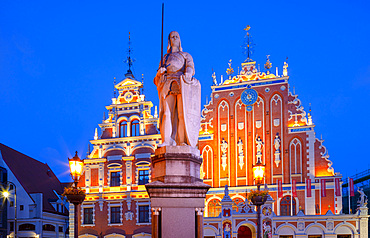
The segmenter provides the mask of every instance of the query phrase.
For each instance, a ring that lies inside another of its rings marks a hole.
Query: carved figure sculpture
[[[366,205],[368,201],[366,194],[364,193],[362,188],[358,188],[358,192],[360,193],[359,202],[358,200],[359,206],[360,207],[362,207]]]
[[[195,71],[192,56],[188,53],[182,51],[180,36],[176,31],[172,31],[169,35],[168,40],[168,48],[167,53],[163,58],[154,81],[158,91],[160,104],[159,117],[160,129],[162,140],[161,146],[189,145],[196,148],[200,128],[201,86],[198,80],[193,77]]]
[[[275,158],[275,163],[278,168],[281,159],[280,158],[280,153],[281,155],[280,150],[281,140],[279,136],[279,133],[277,133],[274,140],[275,154],[274,152]]]
[[[227,152],[228,144],[224,139],[223,137],[221,144],[221,150],[222,154],[221,157],[221,164],[224,171],[225,171],[227,164],[227,154],[226,156]]]
[[[244,156],[243,147],[243,143],[240,137],[239,136],[239,140],[237,144],[238,148],[238,152],[239,162],[240,169],[242,169],[244,164]]]
[[[257,136],[255,141],[257,150],[256,156],[257,158],[257,162],[261,162],[262,152],[262,148],[264,143],[261,139],[260,136]]]
[[[280,143],[281,141],[279,137],[279,133],[277,133],[274,140],[274,144],[275,150],[280,152]]]

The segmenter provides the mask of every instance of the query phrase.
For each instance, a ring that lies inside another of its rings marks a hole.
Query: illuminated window
[[[120,131],[120,137],[127,137],[127,123],[126,121],[122,121],[120,124],[120,125],[119,129],[120,127],[119,133]]]
[[[139,223],[149,223],[149,205],[142,205],[144,206],[139,206]]]
[[[237,205],[244,203],[244,200],[240,198],[234,198],[233,201],[234,202],[233,206],[233,210],[237,211],[238,212],[239,210],[239,206]]]
[[[54,226],[50,224],[46,224],[44,225],[43,226],[43,230],[46,231],[51,231],[55,232],[55,226]]]
[[[120,207],[111,207],[110,209],[111,209],[110,214],[111,222],[109,223],[118,223],[122,222],[120,220]]]
[[[139,121],[137,120],[133,120],[131,124],[131,136],[139,136],[140,134],[140,128]]]
[[[83,219],[84,223],[85,224],[93,224],[93,208],[84,208],[84,221]]]
[[[220,200],[215,199],[211,200],[208,204],[208,217],[218,217],[221,211],[221,205],[219,201]]]
[[[138,184],[140,185],[144,185],[148,183],[149,181],[149,170],[139,170],[139,180]]]
[[[23,224],[19,225],[19,231],[22,231],[35,230],[35,225],[33,224],[25,223],[27,224]]]
[[[111,172],[110,175],[111,175],[110,178],[110,185],[111,187],[120,186],[120,172]]]
[[[291,196],[286,196],[282,198],[280,202],[280,215],[283,216],[290,216],[291,214]],[[293,213],[295,216],[296,212],[296,202],[294,198],[293,200]]]

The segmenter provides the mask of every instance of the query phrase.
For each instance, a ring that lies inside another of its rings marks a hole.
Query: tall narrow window
[[[135,119],[135,121],[134,119],[131,123],[131,136],[139,136],[140,134],[140,128],[139,121]]]
[[[120,186],[120,172],[111,172],[110,181],[110,185],[111,187]]]
[[[93,224],[93,208],[84,208],[84,224]]]
[[[126,121],[122,121],[120,124],[120,128],[119,130],[120,134],[120,137],[127,137],[127,123]]]
[[[220,214],[221,210],[221,205],[219,201],[220,200],[214,199],[212,200],[208,203],[208,217],[216,217]]]
[[[285,196],[281,199],[280,204],[280,215],[283,216],[290,216],[291,214],[291,208],[293,208],[293,215],[297,214],[296,213],[296,202],[294,198],[293,199],[293,205],[292,207],[291,200],[291,196]]]
[[[120,218],[120,207],[111,207],[110,215],[111,219],[111,222],[112,224],[117,223],[121,223]]]
[[[149,223],[149,205],[145,205],[143,206],[139,206],[139,223]]]
[[[138,184],[140,185],[144,185],[148,183],[149,181],[149,170],[139,170],[139,180]]]

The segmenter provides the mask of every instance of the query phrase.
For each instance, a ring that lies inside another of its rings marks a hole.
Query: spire
[[[311,103],[309,103],[309,107],[308,120],[307,124],[310,125],[314,124],[312,122],[311,107]]]
[[[115,87],[116,83],[116,77],[114,77],[114,80],[113,85],[114,83],[113,87],[114,85],[113,93],[113,97],[116,98],[116,91]]]
[[[88,158],[90,154],[90,143],[88,143],[88,149],[87,147],[86,157]]]
[[[158,118],[158,113],[157,106],[155,106],[154,118]]]
[[[249,62],[254,61],[250,58],[252,53],[252,47],[256,44],[253,44],[251,37],[249,33],[249,31],[251,27],[248,25],[242,30],[246,31],[246,33],[244,37],[244,42],[242,46],[243,50],[243,54],[247,56],[247,59],[243,62]]]
[[[128,65],[128,69],[126,75],[125,73],[125,77],[134,78],[134,76],[133,76],[131,68],[133,64],[134,61],[135,63],[135,59],[131,58],[131,54],[133,51],[131,47],[131,40],[130,33],[129,31],[129,36],[128,47],[127,54],[128,52],[127,60],[123,61]]]
[[[144,74],[142,74],[142,82],[141,80],[142,84],[142,87],[141,94],[145,95],[144,94]]]
[[[97,140],[98,138],[98,131],[96,127],[95,129],[94,140]],[[89,146],[90,148],[90,143]],[[104,115],[105,115],[105,114],[104,113]],[[104,118],[104,120],[105,120],[105,119]],[[90,153],[90,150],[89,151]]]

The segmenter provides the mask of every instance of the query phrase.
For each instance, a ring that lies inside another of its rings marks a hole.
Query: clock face
[[[133,93],[131,92],[126,92],[124,95],[124,99],[128,102],[130,102],[133,98]]]
[[[249,88],[249,89],[244,90],[241,95],[241,100],[246,106],[250,106],[254,104],[257,100],[258,96],[258,92],[257,94],[256,90],[252,89]]]

